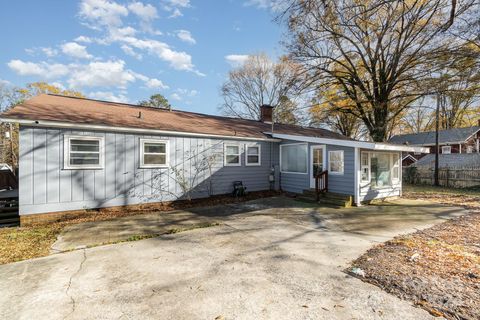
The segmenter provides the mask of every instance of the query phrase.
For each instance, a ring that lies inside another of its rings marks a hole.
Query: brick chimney
[[[261,105],[260,108],[260,121],[266,123],[272,123],[273,113],[273,108],[275,107],[268,105]]]

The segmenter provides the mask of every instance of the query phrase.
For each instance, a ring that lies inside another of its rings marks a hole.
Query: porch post
[[[356,147],[354,149],[354,202],[356,206],[361,206],[360,197],[360,175],[361,171],[360,166],[360,148]]]

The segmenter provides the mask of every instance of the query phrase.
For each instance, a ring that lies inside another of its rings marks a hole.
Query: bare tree
[[[221,107],[221,112],[226,115],[246,119],[253,119],[258,120],[260,117],[260,106],[265,104],[275,106],[274,117],[274,122],[287,123],[296,123],[298,119],[296,114],[298,97],[296,84],[300,77],[301,72],[299,66],[286,58],[282,58],[276,63],[270,60],[268,56],[264,54],[250,55],[243,65],[232,70],[228,76],[228,80],[222,85],[221,94],[224,101]]]
[[[340,0],[334,1],[292,0],[283,16],[288,18],[288,25],[291,37],[289,47],[292,57],[303,66],[309,76],[306,85],[317,90],[339,87],[355,104],[342,110],[362,120],[372,140],[383,141],[387,139],[392,122],[397,121],[401,113],[420,97],[430,90],[433,75],[440,67],[437,62],[440,55],[460,44],[445,32],[445,22],[450,20],[450,13],[454,12],[454,18],[462,16],[473,5],[474,0],[457,3],[453,12],[448,0],[412,1],[390,1],[378,0],[370,1]]]

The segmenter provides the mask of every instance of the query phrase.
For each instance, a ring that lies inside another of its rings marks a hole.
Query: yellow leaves
[[[28,84],[26,89],[23,89],[26,95],[32,95],[32,96],[44,93],[49,94],[56,94],[68,96],[79,97],[85,97],[81,92],[73,90],[69,90],[63,89],[57,86],[43,82],[36,82]]]

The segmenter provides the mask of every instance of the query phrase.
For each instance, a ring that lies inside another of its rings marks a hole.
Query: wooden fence
[[[480,186],[480,167],[446,167],[439,169],[439,182],[441,186],[456,188],[464,188]],[[421,184],[434,185],[434,169],[425,167],[408,167],[403,169],[403,178],[404,182],[412,184]]]

